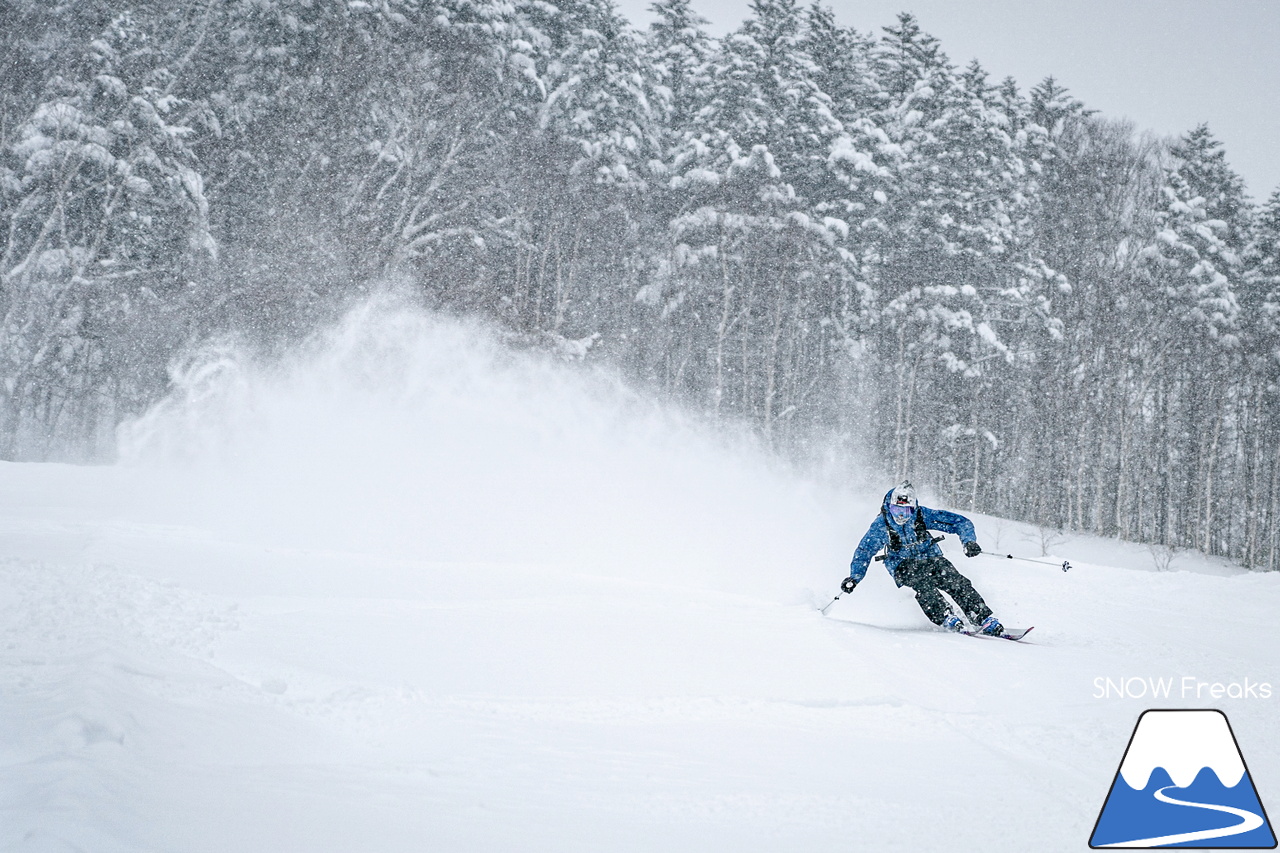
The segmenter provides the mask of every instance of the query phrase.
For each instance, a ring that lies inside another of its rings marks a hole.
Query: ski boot
[[[963,631],[965,627],[964,623],[959,617],[954,614],[948,614],[939,625],[943,630],[953,632],[959,632]]]
[[[1004,634],[1004,627],[994,615],[985,618],[976,633],[998,636]]]

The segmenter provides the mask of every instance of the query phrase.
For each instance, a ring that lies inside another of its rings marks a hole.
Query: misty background
[[[164,399],[212,399],[207,417],[271,417],[269,399],[250,406],[234,394],[238,369],[287,371],[290,355],[362,328],[355,351],[384,369],[378,340],[429,338],[433,394],[465,402],[474,360],[440,353],[522,349],[590,373],[641,432],[651,399],[734,435],[746,432],[781,459],[812,470],[912,477],[953,507],[1229,557],[1253,568],[1280,568],[1280,193],[1255,204],[1208,125],[1168,139],[1095,111],[1056,80],[992,79],[977,61],[959,67],[910,14],[876,33],[848,28],[827,7],[759,0],[739,28],[716,38],[686,0],[657,3],[642,31],[606,2],[466,2],[279,0],[155,2],[122,13],[118,4],[1,1],[0,21],[0,459],[109,461],[169,435],[180,455],[203,435],[171,424]],[[590,475],[590,451],[553,441],[545,476]],[[571,437],[573,425],[539,422],[514,383],[504,392],[515,422]],[[369,432],[353,429],[349,443],[379,453],[374,417]],[[377,312],[388,289],[420,313]],[[532,371],[521,381],[554,386],[559,373]],[[451,434],[474,438],[463,406]],[[504,468],[497,458],[484,475],[500,490]],[[681,542],[697,542],[688,519],[676,519]]]

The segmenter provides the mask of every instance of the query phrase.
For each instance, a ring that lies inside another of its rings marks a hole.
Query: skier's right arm
[[[856,584],[863,579],[874,555],[878,552],[887,544],[888,538],[887,530],[883,522],[877,519],[863,536],[855,552],[850,565],[850,576]]]

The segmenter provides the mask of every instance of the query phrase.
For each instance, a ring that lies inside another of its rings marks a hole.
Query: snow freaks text
[[[1099,676],[1093,680],[1093,699],[1179,699],[1188,700],[1253,699],[1272,699],[1273,693],[1271,682],[1259,682],[1247,677],[1242,680],[1224,682],[1203,680],[1194,676],[1170,677],[1136,676],[1114,678]]]

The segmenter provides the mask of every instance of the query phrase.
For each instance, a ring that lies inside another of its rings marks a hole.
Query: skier
[[[963,543],[966,557],[973,557],[981,553],[972,521],[956,513],[919,506],[914,489],[909,482],[904,481],[886,494],[880,515],[872,524],[860,542],[851,561],[850,574],[840,585],[844,593],[852,592],[865,575],[874,554],[886,547],[886,552],[881,558],[897,585],[910,587],[926,617],[945,630],[960,631],[965,629],[964,621],[951,608],[941,593],[946,592],[981,634],[1002,635],[1004,628],[972,584],[944,555],[927,531],[934,530],[958,534]]]

